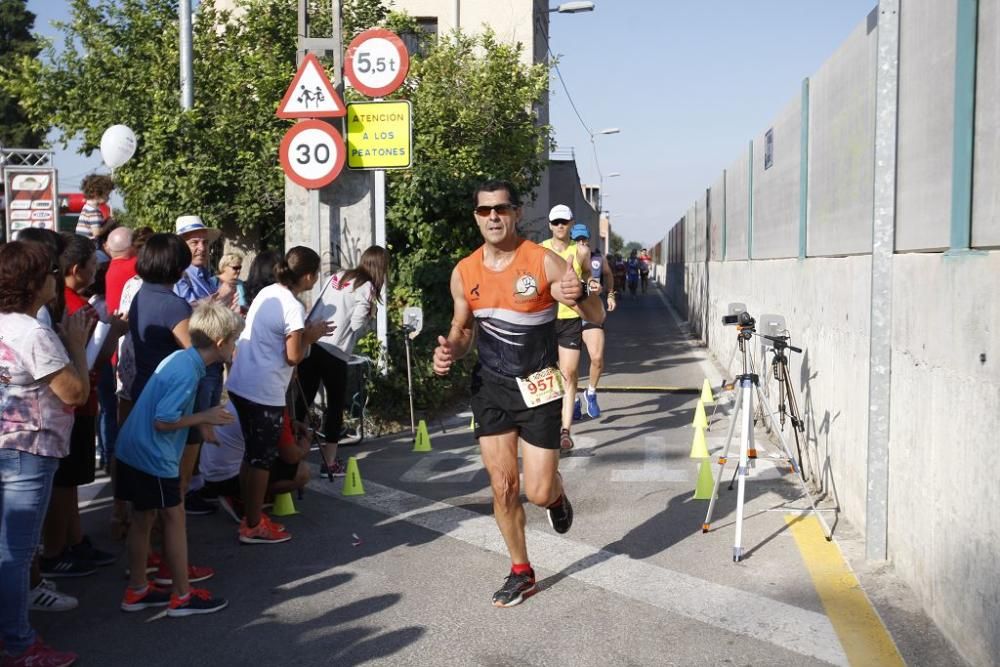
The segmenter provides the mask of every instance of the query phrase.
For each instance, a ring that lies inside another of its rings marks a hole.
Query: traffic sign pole
[[[366,95],[379,99],[397,89],[404,82],[409,66],[409,55],[404,44],[397,35],[385,29],[371,29],[363,32],[352,40],[346,52],[344,74],[354,88]],[[375,243],[386,247],[385,192],[385,169],[377,169],[374,174],[373,192],[375,215]],[[382,360],[387,358],[387,313],[384,307],[378,310],[376,327],[378,338],[383,351]],[[384,376],[388,370],[387,363],[383,360],[380,369]],[[383,304],[387,304],[385,286],[383,292]]]
[[[386,216],[386,201],[385,170],[379,169],[374,172],[374,190],[375,228],[375,243],[383,248],[387,247]],[[383,285],[382,292],[382,302],[384,307],[378,308],[376,323],[377,336],[384,350],[387,351],[387,337],[388,333],[387,314],[387,285]],[[388,368],[383,356],[383,360],[380,365],[380,369],[383,375],[387,374]]]

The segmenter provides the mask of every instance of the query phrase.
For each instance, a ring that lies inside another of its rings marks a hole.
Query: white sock
[[[588,385],[587,390],[587,394],[592,396],[596,395],[596,389],[593,385]]]

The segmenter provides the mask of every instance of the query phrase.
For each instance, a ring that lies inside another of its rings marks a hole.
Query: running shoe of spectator
[[[120,606],[121,610],[127,612],[141,611],[150,608],[167,606],[170,603],[171,595],[169,591],[151,584],[149,584],[142,590],[138,591],[131,588],[127,587]]]
[[[67,578],[88,576],[97,572],[97,566],[92,562],[73,557],[67,549],[59,556],[51,558],[41,557],[39,561],[42,576],[48,578]]]
[[[185,514],[193,516],[198,516],[209,515],[217,511],[218,506],[206,500],[199,491],[191,491],[186,494],[184,502],[185,506]]]
[[[29,592],[29,611],[58,612],[71,610],[78,606],[78,600],[74,597],[58,591],[54,582],[44,579]]]
[[[207,590],[192,587],[186,596],[182,597],[171,594],[169,605],[166,614],[171,617],[184,617],[194,615],[215,613],[228,606],[228,601],[222,598],[215,598]]]
[[[346,474],[346,468],[341,459],[337,458],[329,468],[327,467],[326,463],[322,463],[320,467],[320,476],[328,476],[332,473],[332,477],[344,477]]]
[[[248,526],[245,518],[241,521],[238,536],[240,542],[246,544],[257,544],[280,543],[291,540],[291,535],[279,526],[274,524],[266,515],[262,514],[260,521],[257,526],[252,527]]]
[[[113,564],[117,560],[117,556],[109,552],[98,549],[94,547],[89,537],[85,535],[80,543],[69,547],[68,550],[71,556],[79,560],[88,561],[97,566],[105,566]]]
[[[75,663],[78,658],[77,654],[70,652],[58,651],[44,644],[40,636],[36,636],[36,641],[23,654],[16,656],[6,655],[2,660],[2,667],[67,667]]]

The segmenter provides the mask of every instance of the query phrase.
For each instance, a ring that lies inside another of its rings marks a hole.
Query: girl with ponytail
[[[237,343],[236,352],[227,385],[230,399],[238,415],[245,442],[242,476],[245,513],[239,531],[239,540],[244,543],[275,543],[289,541],[291,534],[271,522],[262,511],[270,470],[278,455],[278,445],[286,420],[286,392],[295,366],[301,362],[312,343],[333,332],[333,326],[324,321],[306,324],[304,306],[296,296],[313,288],[319,278],[320,258],[312,249],[297,245],[290,250],[274,267],[275,283],[262,289],[253,300],[246,317],[246,325]]]
[[[323,427],[323,458],[327,469],[320,472],[331,477],[344,475],[344,466],[335,458],[343,424],[343,412],[346,401],[347,367],[357,341],[369,328],[375,316],[377,303],[381,301],[381,292],[386,282],[389,265],[389,255],[386,249],[379,246],[371,246],[363,252],[357,267],[334,273],[309,317],[309,321],[326,322],[336,325],[333,333],[318,340],[312,347],[310,354],[298,368],[303,396],[296,404],[299,420],[304,421],[307,407],[313,403],[320,384],[324,385],[327,402]]]

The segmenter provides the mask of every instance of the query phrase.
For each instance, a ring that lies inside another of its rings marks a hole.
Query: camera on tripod
[[[737,314],[723,316],[722,321],[724,325],[738,325],[747,328],[754,328],[755,324],[754,319],[748,312],[744,311]]]
[[[728,305],[729,314],[723,316],[722,320],[723,326],[736,325],[738,328],[737,335],[741,351],[744,342],[751,339],[755,332],[756,320],[748,313],[744,303],[735,302]]]

